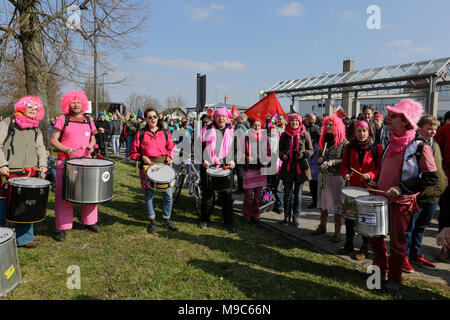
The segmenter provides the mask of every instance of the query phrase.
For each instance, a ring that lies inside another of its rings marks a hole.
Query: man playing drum
[[[200,170],[202,190],[201,219],[198,227],[202,229],[207,228],[213,208],[212,202],[214,195],[214,191],[207,187],[207,169],[214,166],[225,165],[232,170],[235,166],[233,151],[234,150],[233,141],[234,130],[229,120],[231,113],[227,108],[222,108],[215,111],[213,117],[213,122],[209,125],[204,127],[202,131],[202,140],[203,162]],[[219,192],[222,202],[222,213],[225,226],[232,233],[235,229],[233,222],[232,189],[228,188],[227,190]]]
[[[390,143],[384,152],[378,182],[370,182],[369,186],[378,188],[390,201],[390,218],[391,222],[390,241],[390,256],[388,261],[385,236],[368,238],[374,254],[373,264],[378,266],[383,274],[388,274],[389,278],[384,284],[384,290],[394,292],[401,288],[402,270],[406,255],[406,232],[411,216],[419,210],[416,197],[427,188],[435,185],[438,181],[437,170],[431,148],[423,142],[415,139],[417,123],[423,112],[423,108],[421,104],[410,99],[405,99],[393,107],[387,107],[388,113],[385,126],[391,131]]]
[[[57,159],[57,174],[55,192],[55,211],[56,231],[55,240],[60,242],[65,240],[66,236],[66,231],[72,229],[73,223],[73,207],[71,202],[64,200],[62,196],[64,168],[64,160],[70,158],[86,157],[90,158],[96,142],[95,137],[97,130],[92,119],[84,115],[88,108],[88,99],[82,90],[75,91],[71,90],[61,98],[61,110],[63,114],[56,121],[50,141],[51,145],[59,151]],[[97,204],[83,204],[81,211],[82,221],[86,228],[94,233],[101,231],[97,224],[98,218],[98,208]]]
[[[129,158],[140,162],[140,173],[141,185],[145,192],[145,200],[147,212],[150,222],[146,232],[152,233],[156,233],[157,225],[153,203],[154,195],[154,191],[147,182],[144,167],[150,166],[156,164],[163,164],[172,165],[173,151],[175,146],[169,131],[158,127],[158,115],[156,110],[152,108],[147,108],[144,112],[144,116],[146,120],[146,126],[141,130],[136,133],[131,148]],[[170,220],[173,202],[172,195],[172,189],[170,186],[162,191],[163,193],[163,227],[173,231],[178,231],[178,229]]]
[[[47,171],[47,157],[42,135],[41,131],[38,129],[39,121],[43,119],[45,111],[40,97],[34,96],[23,96],[15,105],[15,113],[11,118],[7,118],[0,122],[0,174],[2,181],[0,195],[0,226],[5,226],[6,223],[4,217],[7,201],[6,202],[7,195],[5,191],[6,178],[25,176],[34,176],[36,171],[29,172],[21,171],[10,174],[10,170],[16,169],[29,168],[38,165],[44,179]],[[19,223],[15,226],[17,246],[28,248],[35,248],[37,245],[34,240],[34,231],[32,223]]]

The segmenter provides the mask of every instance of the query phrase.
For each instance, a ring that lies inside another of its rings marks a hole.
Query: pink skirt
[[[243,188],[246,189],[251,189],[259,187],[263,187],[266,186],[267,182],[267,176],[265,175],[261,175],[259,169],[249,169],[247,170],[243,170]]]
[[[339,213],[340,200],[341,196],[341,192],[344,186],[345,186],[345,182],[342,176],[334,176],[320,173],[318,179],[319,184],[317,200],[318,198],[317,208],[328,211],[328,213],[333,214]]]

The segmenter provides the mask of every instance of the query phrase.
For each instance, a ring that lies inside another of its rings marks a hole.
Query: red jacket
[[[174,142],[173,142],[169,131],[167,129],[167,141],[164,133],[162,129],[158,129],[154,134],[150,130],[146,130],[141,142],[139,132],[136,133],[134,138],[129,157],[134,160],[141,161],[142,156],[153,157],[157,157],[166,156],[173,159]]]
[[[382,159],[383,149],[381,145],[377,144],[377,159],[376,163],[375,163],[371,148],[368,148],[365,153],[363,161],[361,167],[359,161],[357,152],[355,148],[350,149],[350,161],[348,158],[348,152],[347,148],[349,148],[351,144],[347,144],[344,149],[341,167],[342,176],[345,176],[347,174],[353,174],[350,181],[350,185],[362,187],[366,187],[367,185],[361,181],[361,176],[349,168],[350,167],[364,174],[367,173],[369,174],[372,180],[374,180],[378,178],[380,171]]]
[[[442,165],[445,173],[450,183],[450,124],[448,124],[440,127],[437,132],[434,138],[435,140],[438,144],[441,150],[443,161]]]

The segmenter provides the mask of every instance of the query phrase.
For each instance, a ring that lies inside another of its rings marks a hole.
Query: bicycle
[[[189,190],[189,194],[194,197],[194,208],[197,215],[200,216],[201,214],[201,200],[202,194],[200,182],[200,173],[195,167],[190,160],[183,160],[183,167],[178,173],[176,177],[174,188],[174,195],[173,199],[174,205],[178,199],[182,189],[185,188]]]

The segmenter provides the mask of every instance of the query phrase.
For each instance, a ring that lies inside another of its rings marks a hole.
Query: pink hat
[[[215,121],[216,117],[221,115],[226,117],[231,118],[233,117],[231,113],[227,108],[223,107],[223,108],[218,109],[214,112],[213,117],[213,118]]]
[[[369,126],[367,122],[365,121],[359,121],[355,123],[354,128],[355,133],[357,129],[360,126],[362,126],[368,129],[369,129]]]
[[[23,113],[27,107],[28,103],[29,104],[40,107],[36,115],[35,119],[40,121],[44,118],[45,110],[43,106],[41,98],[38,96],[30,95],[28,95],[21,98],[16,102],[15,107],[15,112],[19,112]]]
[[[387,111],[393,113],[398,114],[402,114],[406,120],[413,128],[415,131],[417,128],[417,124],[421,117],[423,113],[423,108],[422,104],[411,99],[404,99],[397,104],[393,107],[391,106],[387,106]]]

